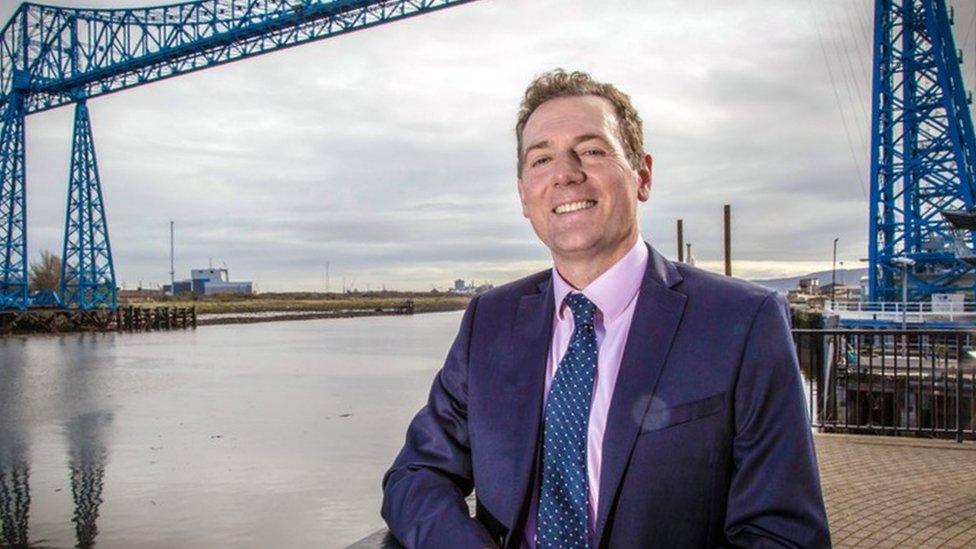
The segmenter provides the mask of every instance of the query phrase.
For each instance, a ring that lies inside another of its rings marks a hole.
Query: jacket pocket
[[[699,419],[719,413],[724,408],[726,392],[718,393],[701,399],[666,407],[652,408],[645,414],[641,428],[641,432],[656,431]]]

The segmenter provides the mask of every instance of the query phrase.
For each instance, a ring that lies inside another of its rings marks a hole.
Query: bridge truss
[[[872,98],[870,227],[869,232],[869,300],[874,301],[901,301],[904,288],[910,301],[922,301],[938,293],[965,292],[973,300],[974,278],[972,231],[954,231],[944,212],[972,211],[976,204],[976,141],[960,67],[962,58],[955,45],[951,29],[952,16],[944,0],[875,0],[874,68]]]
[[[198,70],[443,9],[474,0],[199,0],[179,4],[127,9],[78,9],[23,3],[0,32],[0,248],[0,309],[26,309],[32,302],[28,281],[24,118],[31,114],[73,103],[76,109],[64,241],[60,300],[63,306],[82,309],[115,308],[117,296],[113,263],[87,104],[88,99]]]

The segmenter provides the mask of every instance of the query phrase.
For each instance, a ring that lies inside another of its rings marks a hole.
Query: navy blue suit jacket
[[[651,249],[610,408],[604,442],[596,539],[600,547],[828,547],[830,542],[802,383],[790,331],[788,307],[781,296],[760,286],[670,262]],[[554,310],[551,270],[488,291],[472,300],[444,365],[435,378],[428,401],[409,426],[404,447],[383,479],[384,496],[382,514],[394,535],[407,547],[475,547],[519,545],[536,473],[540,442],[544,378]],[[465,497],[476,490],[476,518],[470,517]]]

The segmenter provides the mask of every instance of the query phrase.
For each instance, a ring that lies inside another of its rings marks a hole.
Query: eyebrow
[[[600,134],[583,134],[574,138],[574,145],[578,145],[580,143],[591,140],[598,140],[609,146],[607,139]],[[526,158],[532,150],[548,147],[552,143],[548,140],[543,140],[532,145],[526,148],[523,153],[523,158]]]

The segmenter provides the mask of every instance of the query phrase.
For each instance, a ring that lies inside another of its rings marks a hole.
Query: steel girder
[[[61,301],[64,307],[85,309],[108,308],[115,309],[117,305],[117,291],[106,217],[88,109],[85,100],[76,104],[73,141],[60,282]]]
[[[65,234],[61,291],[65,306],[92,308],[116,305],[115,280],[101,190],[85,100],[94,97],[213,66],[434,11],[474,0],[198,0],[176,4],[127,9],[74,9],[24,2],[0,31],[0,111],[3,123],[0,151],[0,309],[25,308],[30,304],[27,274],[24,162],[24,116],[70,103],[78,103]]]
[[[872,98],[871,186],[869,244],[869,299],[876,301],[901,301],[901,267],[891,261],[903,255],[917,262],[909,271],[908,281],[910,300],[921,300],[935,293],[973,290],[972,266],[961,261],[953,253],[952,229],[940,214],[943,210],[972,208],[976,202],[974,188],[976,161],[976,142],[945,0],[875,0],[874,68]]]
[[[228,62],[413,16],[474,0],[198,0],[180,4],[132,9],[75,9],[24,3],[0,32],[0,106],[7,101],[12,90],[15,70],[24,71],[28,114],[56,107],[81,98],[89,98]]]
[[[3,108],[0,135],[0,309],[26,309],[29,301],[28,286],[28,270],[26,246],[26,197],[24,119],[24,97],[16,92]]]

